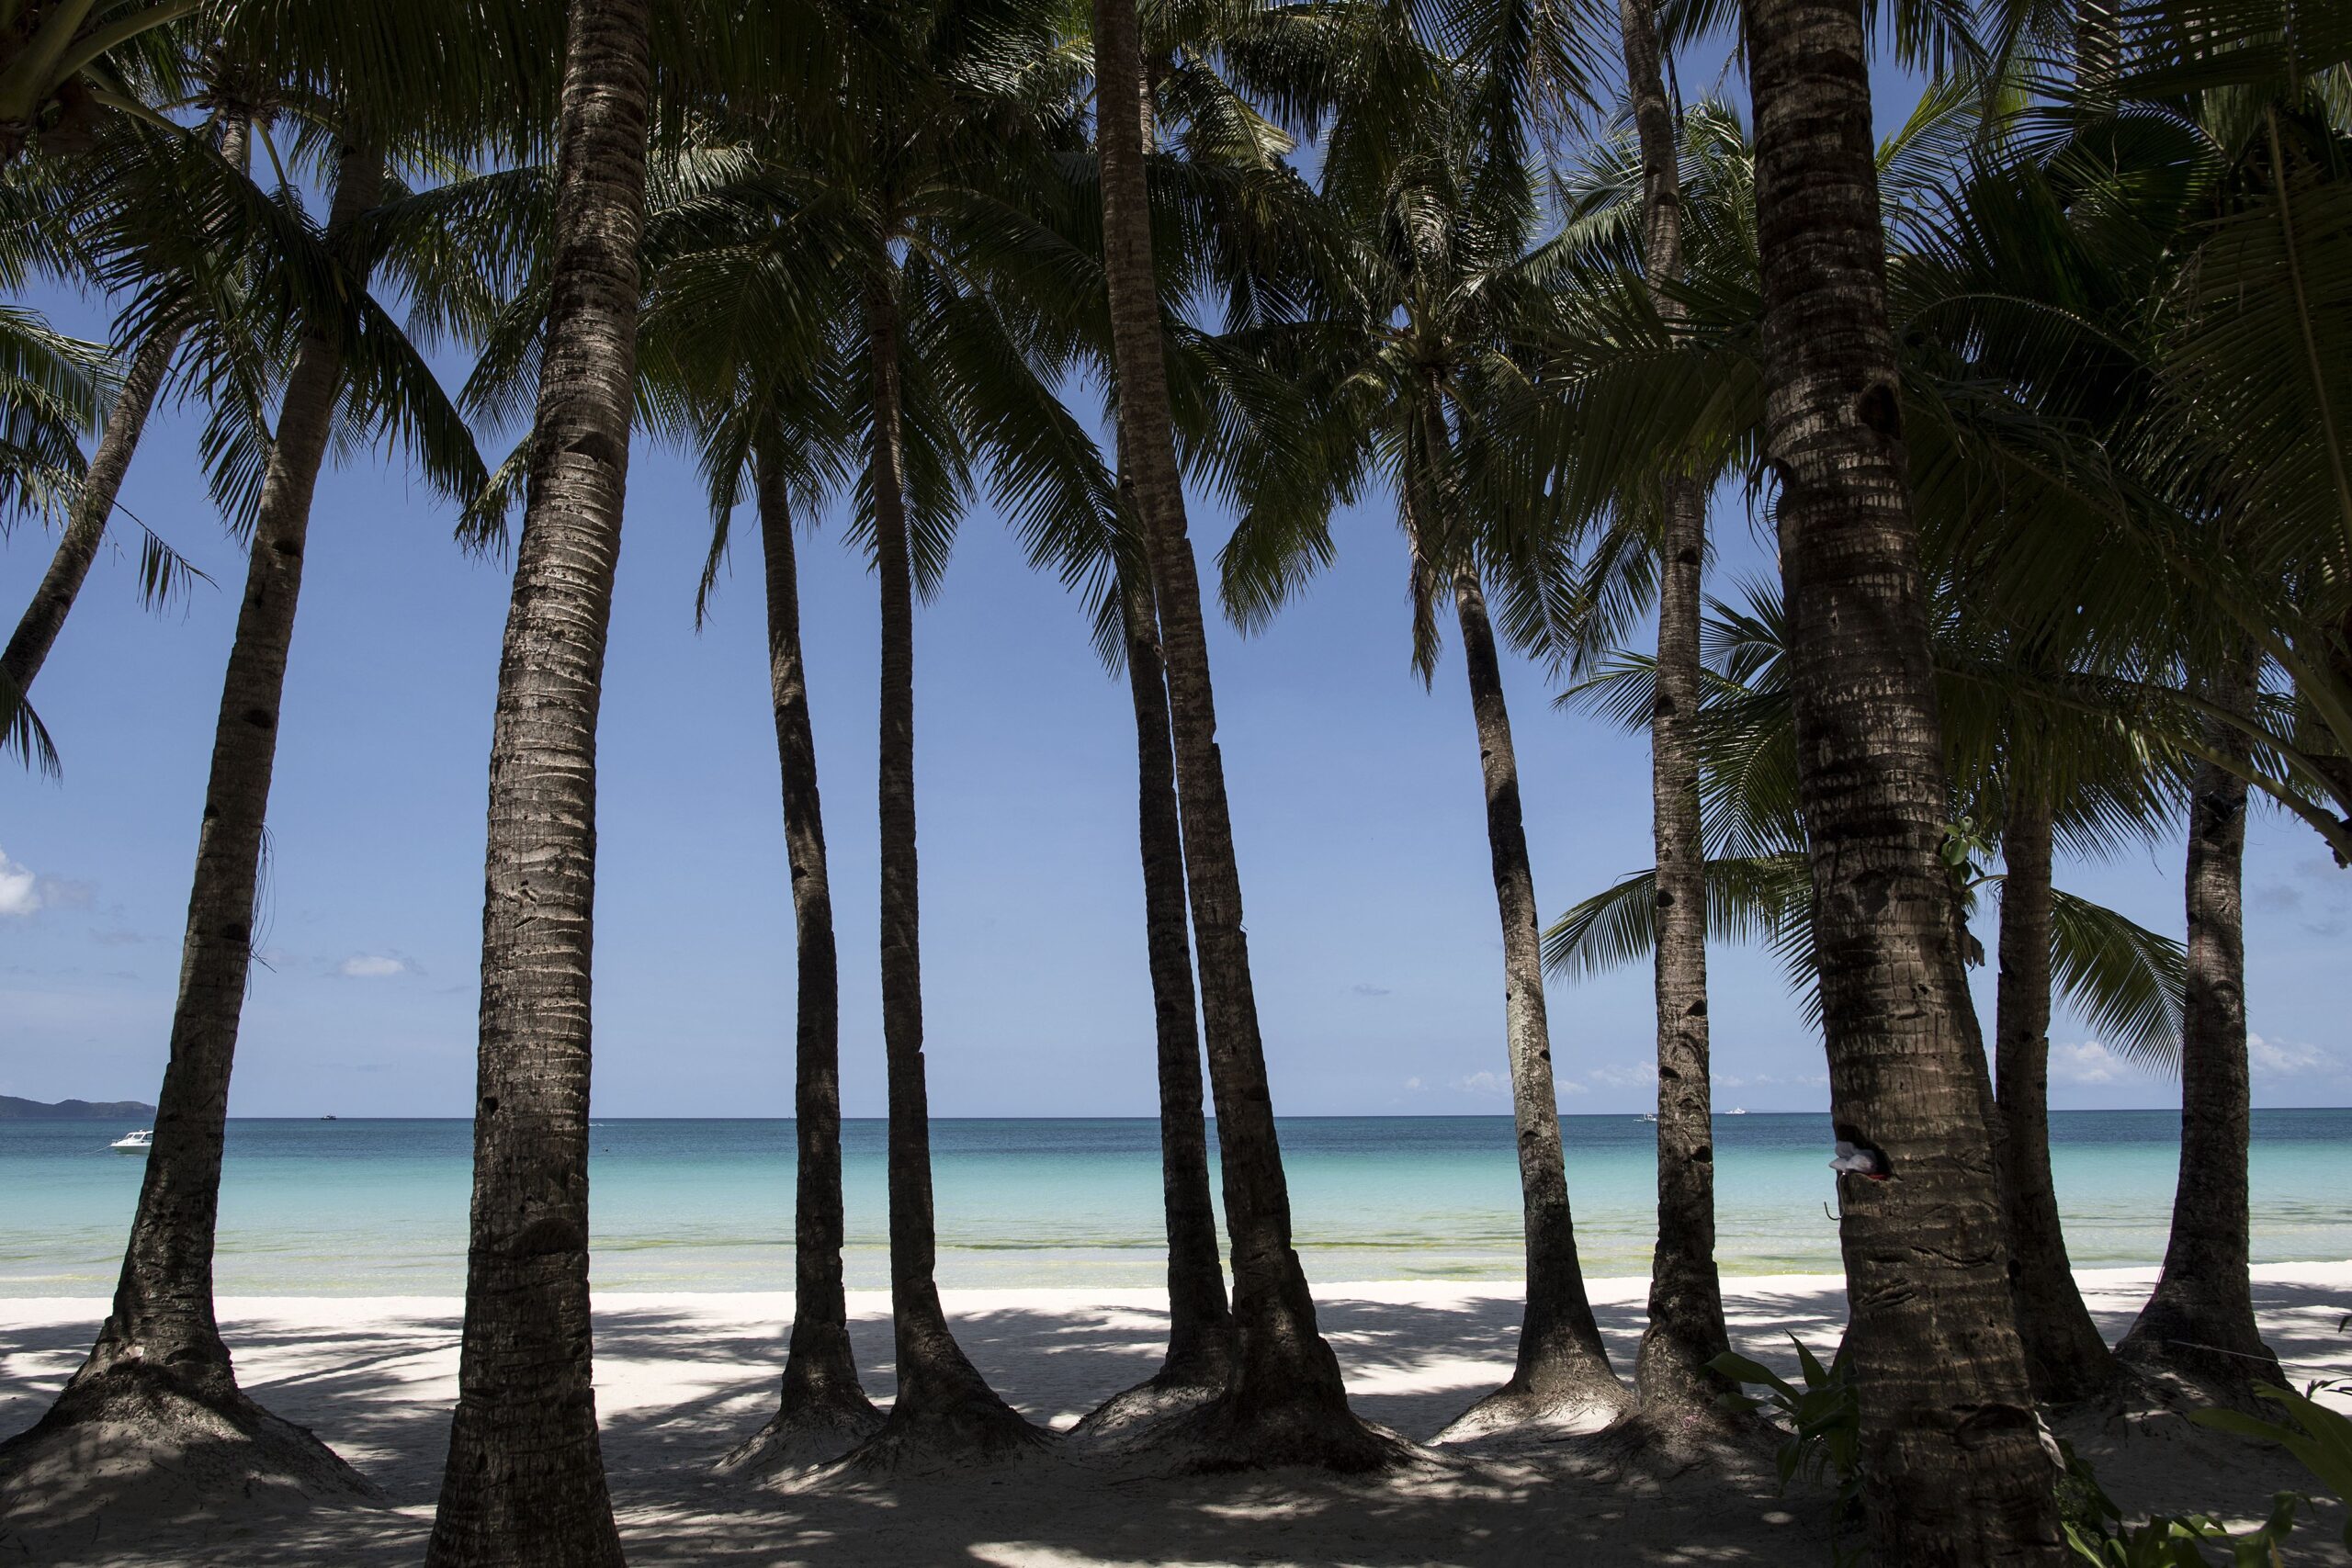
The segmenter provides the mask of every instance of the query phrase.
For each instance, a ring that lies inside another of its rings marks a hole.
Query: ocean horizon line
[[[1277,1113],[1276,1122],[1408,1122],[1513,1121],[1511,1111],[1454,1112]],[[928,1119],[931,1122],[1153,1122],[1160,1119],[1153,1114],[944,1115],[933,1112]],[[464,1115],[369,1115],[319,1112],[229,1116],[230,1122],[470,1122],[474,1118]],[[699,1122],[796,1122],[793,1115],[694,1115],[595,1112],[594,1121]],[[2052,1108],[2051,1116],[2140,1114],[2177,1116],[2178,1106]],[[1713,1115],[1826,1117],[1832,1112],[1826,1107],[1804,1110],[1743,1108],[1713,1111]],[[1614,1120],[1648,1114],[1638,1111],[1563,1111],[1560,1120]],[[2348,1111],[2352,1106],[2255,1105],[2253,1112]],[[888,1115],[842,1115],[841,1122],[884,1123]],[[1218,1120],[1212,1112],[1204,1118],[1212,1123]]]

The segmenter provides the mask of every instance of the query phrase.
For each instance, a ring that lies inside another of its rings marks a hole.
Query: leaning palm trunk
[[[95,560],[147,418],[183,333],[168,326],[149,338],[136,354],[111,410],[50,565],[0,659],[0,730],[5,730],[8,717],[6,705],[27,695],[64,624]]]
[[[1289,1205],[1250,978],[1238,867],[1220,754],[1197,571],[1186,528],[1162,347],[1141,145],[1141,54],[1134,0],[1096,0],[1094,14],[1106,276],[1118,388],[1119,446],[1143,526],[1166,662],[1188,889],[1199,963],[1204,1027],[1216,1112],[1233,1279],[1238,1355],[1234,1377],[1202,1431],[1210,1462],[1231,1466],[1302,1462],[1361,1471],[1385,1463],[1393,1448],[1350,1413],[1336,1358],[1320,1336],[1304,1272],[1293,1249]]]
[[[797,951],[795,1312],[777,1414],[754,1438],[728,1457],[725,1468],[799,1466],[836,1458],[875,1432],[883,1421],[862,1388],[848,1332],[842,1260],[845,1230],[839,1077],[839,975],[813,733],[801,639],[795,545],[786,483],[781,468],[763,451],[756,457],[756,496],[764,560],[770,685],[779,761]]]
[[[1881,1152],[1888,1179],[1840,1178],[1850,1318],[1846,1345],[1859,1387],[1866,1506],[1883,1562],[1950,1564],[2059,1562],[2064,1551],[2008,1293],[1996,1176],[1980,1084],[1984,1074],[1951,910],[1954,893],[1940,857],[1948,794],[1905,467],[1897,367],[1887,315],[1862,17],[1849,0],[1747,0],[1744,21],[1756,117],[1757,216],[1764,306],[1765,454],[1778,483],[1781,554],[1789,609],[1792,696],[1834,1122],[1842,1136]]]
[[[2083,1303],[2067,1254],[2052,1175],[2047,1079],[2053,929],[2052,811],[2048,804],[2019,791],[2009,810],[2002,844],[2005,865],[2000,913],[1996,1041],[2002,1190],[2018,1324],[2034,1393],[2043,1404],[2069,1404],[2091,1396],[2112,1382],[2116,1363]]]
[[[648,0],[571,0],[559,130],[552,284],[529,460],[529,484],[502,654],[491,756],[473,1187],[458,1398],[427,1565],[443,1568],[531,1562],[590,1567],[621,1562],[595,1422],[588,1274],[588,1125],[597,722],[631,432],[650,79]]]
[[[894,1464],[912,1455],[987,1456],[1019,1450],[1038,1440],[1036,1430],[1001,1399],[964,1355],[946,1321],[935,1281],[936,1238],[922,1030],[914,745],[913,558],[905,501],[897,275],[887,262],[866,297],[873,395],[872,481],[881,628],[878,794],[880,842],[880,970],[888,1109],[888,1220],[898,1393],[886,1424],[854,1456],[864,1465]]]
[[[284,682],[296,616],[312,494],[331,441],[343,378],[343,350],[334,340],[306,335],[289,374],[259,499],[245,583],[220,705],[184,943],[182,974],[153,1141],[112,1308],[93,1350],[39,1425],[0,1449],[14,1510],[33,1514],[47,1483],[77,1481],[93,1437],[101,1450],[121,1443],[207,1491],[288,1484],[320,1495],[367,1495],[368,1484],[307,1433],[271,1416],[241,1392],[215,1318],[212,1270],[229,1088],[247,980]],[[379,151],[347,141],[341,152],[328,229],[335,237],[379,197],[384,171]]]
[[[2245,1014],[2242,883],[2247,785],[2245,778],[2209,761],[2193,774],[2185,879],[2188,936],[2182,1037],[2183,1110],[2179,1172],[2167,1249],[2156,1289],[2117,1349],[2132,1364],[2175,1373],[2222,1397],[2250,1402],[2256,1382],[2285,1382],[2275,1355],[2260,1337],[2251,1302],[2249,1212],[2250,1086]],[[2253,685],[2243,666],[2212,682],[2211,700],[2242,712]],[[2224,754],[2244,766],[2243,744],[2233,729],[2216,724],[2211,739]]]
[[[1661,1433],[1676,1436],[1719,1429],[1726,1420],[1721,1381],[1708,1364],[1729,1348],[1715,1258],[1703,840],[1701,817],[1697,726],[1702,670],[1700,632],[1706,521],[1705,488],[1690,476],[1670,472],[1660,476],[1659,624],[1651,736],[1656,891],[1654,977],[1656,1020],[1657,1223],[1645,1327],[1635,1363],[1635,1382],[1645,1421]],[[1642,162],[1646,274],[1656,308],[1669,324],[1681,319],[1681,306],[1668,290],[1682,276],[1682,214],[1676,131],[1664,86],[1655,0],[1620,0],[1621,38]]]
[[[1139,845],[1145,894],[1147,949],[1154,1004],[1170,1313],[1169,1344],[1162,1365],[1152,1378],[1118,1394],[1087,1416],[1079,1429],[1086,1434],[1121,1435],[1223,1393],[1231,1373],[1236,1348],[1216,1227],[1208,1159],[1201,1052],[1187,916],[1182,843],[1165,676],[1149,584],[1139,569],[1124,567],[1117,581],[1126,665],[1137,738]]]
[[[1450,1427],[1444,1436],[1463,1438],[1506,1425],[1539,1421],[1598,1427],[1622,1415],[1631,1401],[1610,1363],[1581,1275],[1566,1181],[1544,987],[1538,918],[1515,754],[1496,641],[1479,576],[1466,566],[1453,575],[1454,598],[1481,759],[1491,867],[1502,931],[1507,1043],[1521,1190],[1526,1281],[1522,1322],[1513,1376]]]

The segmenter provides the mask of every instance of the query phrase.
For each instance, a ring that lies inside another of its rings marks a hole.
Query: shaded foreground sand
[[[1682,1471],[1591,1439],[1432,1451],[1427,1464],[1382,1480],[1344,1482],[1306,1473],[1170,1478],[1059,1454],[990,1472],[763,1486],[717,1475],[716,1460],[773,1413],[789,1296],[750,1294],[597,1296],[597,1387],[608,1469],[629,1560],[636,1564],[964,1564],[1063,1568],[1141,1564],[1362,1564],[1366,1568],[1577,1562],[1820,1565],[1829,1561],[1826,1499],[1801,1483],[1781,1496],[1768,1463]],[[446,1298],[230,1298],[220,1313],[245,1387],[275,1412],[315,1430],[388,1494],[387,1508],[190,1517],[161,1489],[142,1506],[100,1480],[87,1502],[40,1519],[0,1518],[0,1563],[413,1563],[428,1531],[455,1385],[459,1303]],[[1317,1304],[1361,1414],[1423,1440],[1509,1374],[1520,1307],[1516,1287],[1410,1282],[1321,1286]],[[973,1360],[1023,1413],[1060,1428],[1157,1367],[1165,1303],[1156,1291],[946,1291],[946,1306]],[[2126,1507],[2197,1508],[2252,1518],[2301,1474],[2278,1455],[2162,1418],[2078,1423],[2071,1434]],[[2352,1263],[2258,1268],[2255,1291],[2266,1334],[2295,1380],[2352,1372]],[[90,1344],[104,1303],[76,1299],[0,1300],[0,1438],[31,1425]],[[1792,1360],[1783,1328],[1826,1352],[1844,1321],[1841,1280],[1787,1275],[1726,1280],[1726,1304],[1739,1348],[1785,1369]],[[891,1395],[887,1296],[852,1292],[853,1330],[870,1392]],[[1630,1369],[1646,1285],[1636,1280],[1595,1281],[1593,1294],[1621,1371]],[[2153,1269],[2085,1271],[2091,1309],[2113,1339],[2153,1284]],[[2328,1510],[2297,1530],[2290,1562],[2340,1564],[2342,1519]]]

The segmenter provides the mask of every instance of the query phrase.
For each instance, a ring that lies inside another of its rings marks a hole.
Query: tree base
[[[2114,1351],[2116,1360],[2144,1382],[2168,1385],[2193,1399],[2256,1412],[2267,1408],[2255,1393],[2257,1382],[2285,1384],[2286,1379],[2274,1353],[2254,1327],[2251,1312],[2199,1312],[2182,1303],[2165,1300],[2161,1282],[2158,1292]]]
[[[1431,1438],[1432,1445],[1451,1446],[1509,1436],[1547,1440],[1597,1434],[1621,1424],[1634,1410],[1633,1397],[1615,1378],[1561,1379],[1540,1385],[1517,1378],[1481,1398]]]
[[[221,1393],[198,1393],[141,1360],[124,1359],[95,1373],[78,1374],[38,1425],[0,1445],[0,1514],[16,1532],[95,1528],[102,1516],[108,1533],[131,1535],[149,1525],[241,1519],[256,1513],[382,1506],[380,1492],[308,1430],[275,1416],[232,1386]]]
[[[1343,1404],[1334,1408],[1321,1401],[1247,1399],[1229,1389],[1158,1420],[1121,1446],[1121,1452],[1152,1461],[1154,1468],[1182,1473],[1223,1473],[1299,1467],[1356,1476],[1388,1472],[1428,1459],[1418,1447],[1399,1434],[1362,1420]]]
[[[1189,1367],[1165,1366],[1150,1379],[1114,1394],[1083,1417],[1066,1436],[1065,1441],[1084,1451],[1106,1454],[1124,1453],[1150,1446],[1155,1433],[1168,1423],[1193,1417],[1224,1395],[1231,1377],[1225,1362]]]
[[[945,1393],[912,1394],[904,1387],[886,1419],[871,1436],[839,1460],[834,1469],[847,1472],[869,1474],[904,1474],[1016,1462],[1047,1449],[1052,1437],[1012,1409],[983,1383],[976,1382]]]
[[[826,1403],[806,1401],[787,1402],[761,1429],[726,1454],[718,1463],[718,1471],[748,1478],[802,1472],[831,1464],[874,1438],[885,1426],[884,1415],[862,1396]]]

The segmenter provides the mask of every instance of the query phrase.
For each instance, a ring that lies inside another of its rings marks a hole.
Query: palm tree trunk
[[[1664,1432],[1715,1431],[1724,1424],[1723,1384],[1707,1364],[1729,1348],[1714,1246],[1710,1031],[1706,964],[1706,911],[1696,728],[1702,671],[1700,633],[1706,522],[1704,488],[1686,474],[1660,476],[1661,520],[1657,693],[1651,726],[1656,897],[1654,968],[1657,1081],[1657,1239],[1653,1259],[1646,1325],[1637,1355],[1634,1380],[1646,1422]],[[1667,288],[1682,276],[1682,215],[1677,134],[1664,85],[1655,0],[1620,0],[1621,38],[1643,165],[1645,266],[1654,302],[1669,323],[1683,312]]]
[[[136,354],[114,403],[49,568],[0,657],[0,728],[7,722],[6,704],[28,694],[68,616],[96,555],[154,398],[167,372],[183,333],[168,326],[149,338]]]
[[[1183,851],[1165,675],[1148,575],[1130,570],[1121,576],[1122,613],[1130,689],[1137,729],[1139,848],[1145,890],[1148,960],[1153,992],[1170,1307],[1170,1342],[1161,1379],[1221,1390],[1230,1373],[1235,1348],[1209,1168],[1203,1066],[1187,915]]]
[[[2242,881],[2247,786],[2244,778],[2212,763],[2200,763],[2192,779],[2185,885],[2188,934],[2182,1041],[2183,1110],[2179,1172],[2167,1249],[2156,1289],[2117,1349],[2124,1361],[2179,1375],[2221,1397],[2251,1404],[2256,1382],[2286,1382],[2275,1355],[2261,1338],[2251,1302],[2249,1211],[2250,1085],[2245,1014]],[[2216,704],[2243,712],[2253,687],[2243,662],[2211,682],[2208,694]],[[2245,752],[2235,730],[2215,724],[2210,741],[2243,766]]]
[[[427,1565],[439,1568],[532,1562],[587,1568],[622,1562],[599,1447],[593,1382],[589,1283],[588,1145],[595,839],[596,728],[631,437],[650,80],[650,28],[648,0],[570,0],[558,151],[553,273],[526,507],[501,660],[491,754],[472,1203],[458,1398]]]
[[[1518,771],[1497,645],[1480,579],[1466,566],[1453,574],[1454,596],[1481,761],[1492,874],[1502,932],[1507,1044],[1522,1201],[1526,1281],[1522,1321],[1514,1374],[1505,1385],[1473,1406],[1448,1432],[1464,1436],[1503,1424],[1548,1418],[1600,1426],[1622,1414],[1631,1401],[1611,1365],[1581,1276],[1566,1174],[1544,987],[1538,913],[1522,814]]]
[[[1197,1404],[1203,1397],[1222,1393],[1231,1374],[1236,1348],[1216,1232],[1208,1157],[1201,1051],[1187,915],[1183,853],[1167,692],[1149,582],[1141,569],[1124,566],[1116,584],[1137,739],[1139,842],[1145,895],[1147,947],[1154,1003],[1170,1333],[1164,1362],[1152,1379],[1114,1396],[1080,1424],[1088,1432],[1117,1430]]]
[[[758,1435],[727,1458],[726,1467],[797,1465],[834,1459],[879,1428],[882,1419],[862,1388],[847,1328],[842,1257],[845,1230],[839,1078],[839,975],[812,724],[802,648],[795,543],[786,483],[782,468],[763,449],[755,458],[757,502],[764,561],[770,682],[797,934],[795,1311],[778,1413]]]
[[[2046,1404],[2066,1404],[2092,1396],[2112,1382],[2115,1360],[2085,1306],[2068,1258],[2052,1179],[2049,1144],[2048,1067],[2053,929],[2052,893],[2052,819],[2049,803],[2015,789],[2004,833],[1996,1040],[2002,1190],[2018,1324],[2036,1398]]]
[[[296,617],[312,497],[333,434],[343,376],[342,348],[328,337],[305,336],[288,380],[260,496],[244,587],[218,715],[184,942],[183,967],[153,1135],[111,1311],[89,1356],[40,1424],[0,1451],[30,1464],[52,1436],[68,1428],[129,1417],[156,1445],[185,1440],[188,1424],[215,1427],[221,1416],[254,1445],[242,1463],[332,1491],[364,1494],[368,1485],[307,1433],[267,1415],[241,1393],[215,1319],[212,1269],[229,1089],[248,975],[285,676]],[[337,235],[379,198],[384,172],[381,152],[363,142],[346,141],[340,153],[329,226]]]
[[[936,1241],[922,1029],[914,743],[913,558],[905,501],[897,270],[887,264],[866,297],[874,427],[871,476],[881,621],[878,787],[880,842],[880,971],[888,1105],[888,1217],[898,1393],[887,1424],[857,1454],[868,1465],[895,1462],[913,1449],[986,1454],[1023,1447],[1036,1439],[1035,1430],[999,1398],[964,1354],[947,1325],[935,1283]]]
[[[1290,1211],[1250,979],[1238,865],[1220,755],[1197,571],[1186,529],[1162,348],[1142,154],[1141,54],[1134,0],[1095,0],[1094,20],[1107,285],[1118,389],[1119,446],[1144,528],[1166,662],[1187,879],[1199,963],[1204,1028],[1217,1122],[1239,1355],[1235,1377],[1203,1433],[1220,1464],[1305,1462],[1356,1471],[1385,1464],[1393,1450],[1350,1413],[1336,1359],[1319,1335],[1306,1278],[1292,1246]]]
[[[1884,283],[1861,13],[1848,0],[1747,0],[1744,21],[1755,108],[1758,220],[1764,302],[1765,450],[1775,478],[1792,660],[1792,683],[1834,1121],[1839,1134],[1883,1152],[1890,1179],[1840,1179],[1850,1319],[1847,1340],[1860,1391],[1867,1509],[1884,1562],[1949,1564],[2059,1562],[2064,1552],[2008,1292],[1996,1174],[1980,1088],[1983,1072],[1951,913],[1952,889],[1939,853],[1949,808]]]

